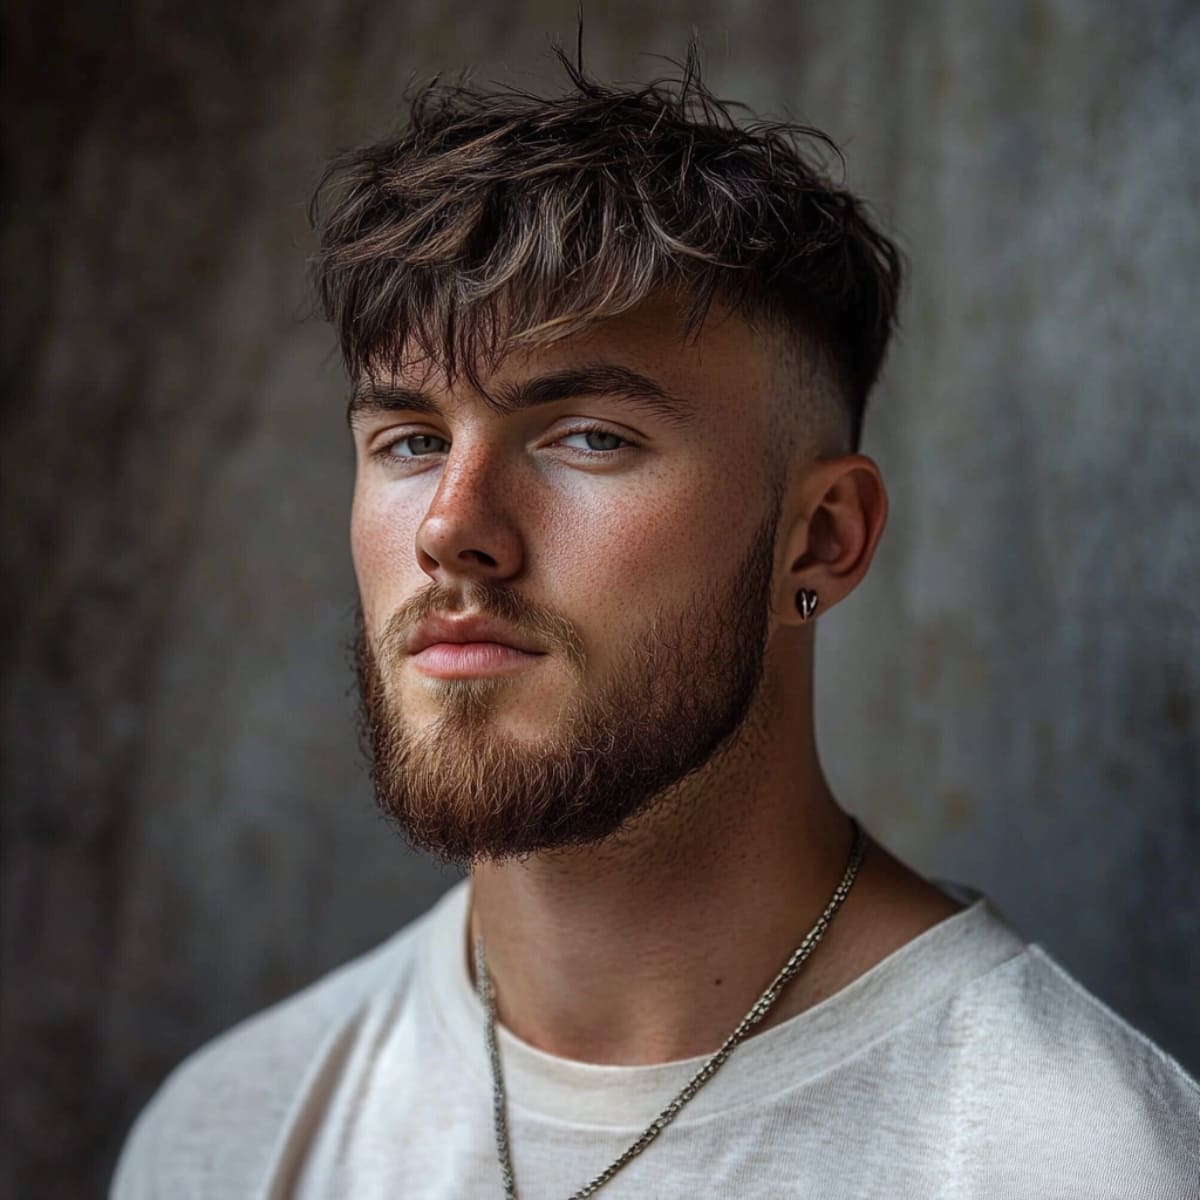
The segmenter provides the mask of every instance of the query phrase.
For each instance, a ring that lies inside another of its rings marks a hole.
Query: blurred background
[[[324,1],[8,3],[3,40],[3,586],[2,933],[0,1036],[4,1187],[11,1197],[100,1197],[129,1122],[170,1068],[204,1040],[378,941],[425,908],[455,877],[410,854],[376,815],[356,743],[349,649],[355,593],[346,541],[352,468],[339,366],[305,293],[306,199],[328,153],[395,127],[411,77],[471,67],[478,78],[560,87],[548,39],[575,42],[574,3]],[[624,80],[660,74],[696,27],[716,92],[824,127],[846,150],[849,184],[867,197],[912,261],[901,337],[867,419],[865,445],[890,484],[890,525],[864,586],[820,622],[818,727],[827,771],[845,805],[922,872],[975,885],[1107,1003],[1200,1074],[1200,622],[1198,273],[1200,269],[1200,8],[1194,2],[879,0],[587,4],[584,56],[595,74]]]

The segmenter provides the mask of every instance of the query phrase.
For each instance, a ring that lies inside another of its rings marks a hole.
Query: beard
[[[375,652],[358,610],[354,649],[359,695],[359,730],[379,808],[413,847],[460,866],[588,845],[610,838],[666,797],[678,783],[728,750],[747,720],[762,682],[775,535],[781,507],[778,491],[772,508],[724,586],[699,589],[674,614],[659,610],[647,628],[635,633],[603,686],[590,692],[583,686],[586,664],[582,640],[570,621],[505,587],[479,582],[457,589],[433,583],[404,604],[388,621]],[[414,728],[389,693],[383,667],[397,661],[408,631],[425,615],[470,608],[534,635],[569,667],[579,686],[550,729],[538,739],[516,739],[497,731],[492,717],[511,680],[505,677],[437,680],[440,714],[423,729]]]

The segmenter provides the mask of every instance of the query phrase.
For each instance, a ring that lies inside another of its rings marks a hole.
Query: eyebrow
[[[488,407],[502,415],[570,399],[601,395],[619,397],[640,406],[671,424],[684,425],[695,416],[695,406],[686,399],[672,395],[652,378],[626,367],[608,363],[596,363],[577,366],[504,386],[484,396]],[[375,414],[397,411],[442,415],[442,410],[433,395],[421,390],[364,379],[354,386],[347,409],[347,420],[351,430]]]

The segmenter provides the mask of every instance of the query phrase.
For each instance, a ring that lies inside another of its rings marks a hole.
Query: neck
[[[472,935],[484,938],[500,1022],[525,1041],[553,1055],[597,1063],[654,1063],[709,1053],[720,1045],[825,909],[847,866],[853,839],[851,821],[836,803],[821,772],[811,737],[759,727],[703,772],[698,773],[620,836],[595,847],[476,867],[472,875]],[[852,943],[835,935],[854,907],[854,888],[823,939],[763,1024],[765,1028],[807,1007],[844,981],[847,952]]]

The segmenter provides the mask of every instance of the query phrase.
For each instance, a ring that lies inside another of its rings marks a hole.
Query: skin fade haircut
[[[556,97],[431,81],[412,96],[408,125],[398,134],[332,158],[311,200],[309,217],[320,237],[312,264],[315,289],[352,381],[424,362],[453,378],[461,370],[477,385],[480,367],[493,367],[507,351],[546,344],[626,311],[658,292],[682,293],[688,300],[684,334],[698,330],[715,296],[750,323],[763,322],[791,335],[833,375],[849,434],[847,453],[859,450],[867,397],[879,373],[896,318],[902,266],[899,251],[873,224],[860,200],[828,179],[823,162],[842,157],[833,140],[817,129],[785,121],[735,120],[742,105],[718,100],[703,83],[694,41],[679,77],[628,87],[600,84],[556,48],[571,89]]]
[[[460,378],[500,411],[482,383],[510,353],[542,349],[663,295],[676,305],[683,339],[698,335],[715,300],[754,329],[782,336],[785,352],[816,369],[794,398],[808,431],[835,429],[829,454],[857,450],[865,406],[895,322],[901,269],[898,251],[871,223],[859,201],[824,175],[819,156],[840,156],[825,134],[799,125],[754,120],[743,125],[701,82],[694,43],[677,79],[627,86],[601,85],[558,50],[570,87],[552,98],[434,81],[412,96],[410,121],[398,134],[335,157],[318,185],[309,213],[320,237],[313,267],[317,295],[338,335],[356,406],[384,403],[395,379],[436,372],[449,388]],[[683,779],[758,738],[775,542],[787,471],[782,455],[763,465],[765,503],[751,538],[729,548],[702,588],[680,587],[678,601],[630,624],[612,669],[598,671],[569,615],[489,577],[430,582],[397,605],[378,630],[367,630],[360,605],[355,635],[360,730],[380,808],[412,845],[460,865],[588,845],[612,837],[653,805],[663,812]],[[406,647],[418,621],[462,610],[493,617],[547,651],[575,683],[570,699],[532,742],[504,735],[495,717],[512,686],[507,678],[484,676],[425,681],[438,715],[423,725],[401,703]]]

